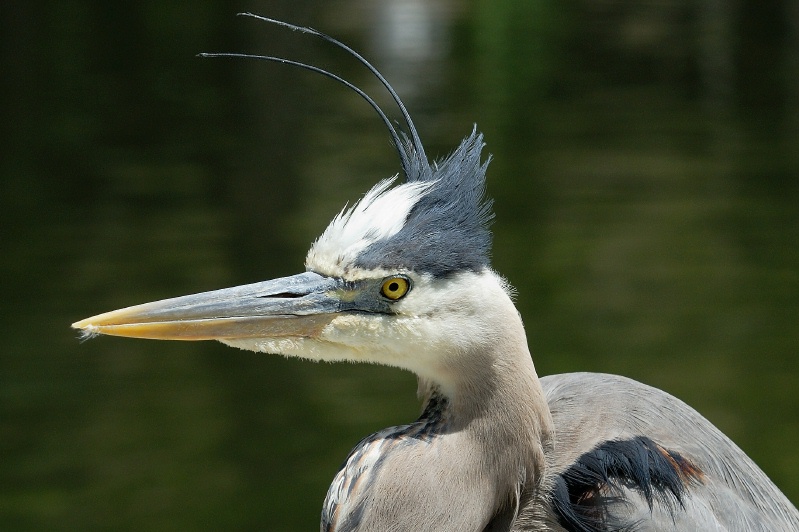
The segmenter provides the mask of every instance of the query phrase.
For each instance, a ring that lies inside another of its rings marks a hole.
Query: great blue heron
[[[72,324],[86,335],[104,334],[154,339],[215,340],[240,348],[316,360],[372,362],[407,369],[417,374],[424,409],[418,421],[375,433],[358,443],[332,482],[323,505],[322,531],[647,530],[723,530],[756,531],[799,530],[799,512],[768,478],[736,445],[693,409],[667,393],[623,377],[602,374],[576,373],[538,378],[527,345],[522,321],[510,298],[508,285],[489,265],[491,203],[483,199],[487,162],[480,158],[484,138],[474,129],[448,157],[431,165],[403,103],[380,73],[352,49],[317,31],[266,19],[325,39],[350,52],[382,82],[401,110],[409,135],[401,136],[372,98],[347,81],[317,67],[273,57],[260,58],[298,65],[337,79],[363,96],[384,120],[398,151],[406,182],[381,181],[352,207],[338,214],[308,252],[305,274],[144,304],[95,316]]]

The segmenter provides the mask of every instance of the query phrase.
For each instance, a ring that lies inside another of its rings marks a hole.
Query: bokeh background
[[[786,0],[676,0],[671,2],[459,0],[3,2],[0,8],[0,218],[2,298],[0,302],[0,530],[314,530],[327,486],[349,449],[367,433],[412,420],[418,412],[413,375],[385,367],[316,364],[230,349],[215,343],[173,343],[104,338],[81,343],[68,324],[92,314],[150,300],[267,279],[302,271],[305,251],[336,211],[400,168],[383,126],[363,100],[328,79],[289,67],[243,60],[199,59],[198,51],[241,51],[280,55],[325,66],[364,88],[397,116],[377,82],[348,55],[308,36],[233,15],[248,10],[317,27],[353,45],[377,65],[405,99],[431,156],[444,156],[478,123],[493,155],[487,189],[496,202],[494,265],[515,287],[539,374],[589,370],[620,373],[666,390],[690,403],[739,443],[794,501],[799,500],[799,67],[799,4]]]

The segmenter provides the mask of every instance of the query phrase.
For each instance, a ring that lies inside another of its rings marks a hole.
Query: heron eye
[[[384,280],[381,289],[381,294],[385,297],[391,300],[398,300],[407,294],[410,288],[410,284],[409,280],[403,277],[391,277]]]

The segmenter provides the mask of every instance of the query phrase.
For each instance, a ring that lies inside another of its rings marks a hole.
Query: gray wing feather
[[[796,509],[761,470],[737,446],[696,411],[678,399],[662,391],[624,377],[591,373],[575,373],[545,377],[541,379],[554,422],[556,438],[548,475],[558,475],[567,469],[581,456],[603,442],[645,436],[667,449],[678,453],[692,462],[701,472],[701,481],[688,486],[684,503],[671,509],[657,504],[651,509],[638,490],[622,488],[623,501],[611,503],[610,512],[620,520],[637,524],[632,530],[665,530],[686,531],[690,530],[753,531],[799,530],[799,514]],[[551,524],[550,530],[564,530],[555,524]]]

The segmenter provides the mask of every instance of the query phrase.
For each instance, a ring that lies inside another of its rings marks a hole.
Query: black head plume
[[[370,71],[387,90],[402,114],[409,133],[399,133],[385,113],[375,101],[359,87],[337,75],[319,67],[301,62],[279,57],[264,55],[236,53],[200,53],[199,57],[236,57],[256,59],[280,63],[298,67],[318,73],[337,81],[355,92],[365,100],[377,113],[387,128],[398,153],[403,171],[408,181],[429,179],[431,172],[421,140],[406,107],[394,89],[377,69],[361,55],[350,47],[334,38],[313,28],[300,26],[250,13],[239,13],[238,15],[252,18],[284,27],[320,38],[345,51],[356,59]]]
[[[463,270],[477,271],[489,266],[491,235],[488,227],[492,218],[490,201],[484,200],[486,163],[481,163],[482,137],[475,128],[448,157],[431,165],[427,159],[420,138],[407,109],[397,93],[380,72],[359,53],[336,39],[316,30],[249,13],[239,14],[317,37],[345,51],[360,62],[386,89],[401,112],[407,132],[398,130],[378,104],[360,88],[336,74],[314,65],[274,56],[236,53],[203,53],[202,57],[242,57],[286,64],[321,74],[342,84],[361,96],[376,112],[388,130],[399,157],[407,183],[428,182],[433,185],[419,197],[402,222],[401,230],[376,240],[367,225],[359,222],[364,232],[363,239],[371,244],[360,252],[352,265],[364,268],[405,268],[441,277]]]

